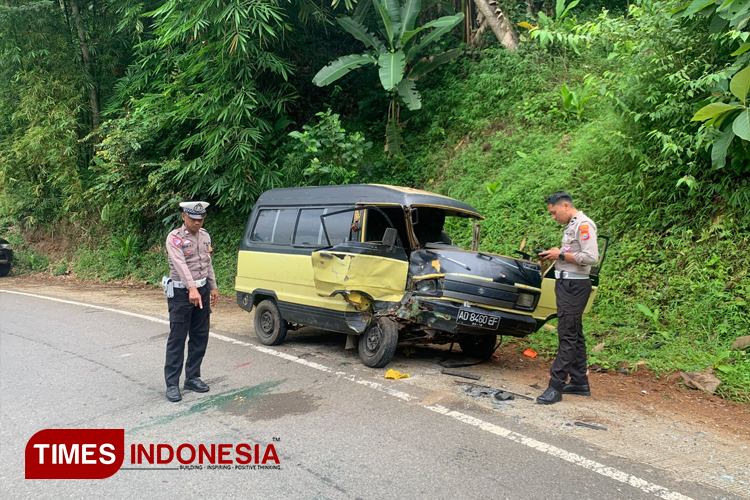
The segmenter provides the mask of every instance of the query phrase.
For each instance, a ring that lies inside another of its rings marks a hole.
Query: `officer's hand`
[[[200,293],[197,288],[198,287],[191,287],[189,290],[189,299],[190,303],[202,309],[202,301]]]
[[[545,260],[553,261],[558,259],[561,252],[561,250],[560,249],[555,247],[539,254],[540,258],[544,259]]]
[[[211,290],[210,295],[211,302],[211,306],[215,306],[218,301],[219,297],[218,290]]]

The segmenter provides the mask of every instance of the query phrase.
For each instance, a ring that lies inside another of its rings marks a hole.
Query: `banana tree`
[[[379,29],[377,34],[369,32],[362,20],[370,5],[369,0],[363,0],[352,18],[347,16],[336,19],[342,28],[364,44],[367,50],[362,53],[343,56],[331,62],[317,73],[312,82],[321,87],[332,83],[355,69],[368,65],[377,66],[380,82],[390,98],[385,147],[389,154],[400,155],[402,143],[399,120],[401,101],[411,110],[421,109],[421,97],[414,84],[423,76],[437,67],[461,55],[461,49],[454,49],[434,55],[421,57],[426,47],[450,31],[464,19],[463,13],[442,17],[415,28],[415,23],[421,7],[421,0],[404,0],[403,5],[397,0],[370,0],[376,12]]]

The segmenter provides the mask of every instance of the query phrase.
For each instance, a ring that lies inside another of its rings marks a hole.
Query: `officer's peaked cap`
[[[191,218],[196,219],[201,219],[205,218],[206,214],[206,208],[211,204],[207,203],[209,202],[199,201],[180,202],[180,206],[184,212]]]

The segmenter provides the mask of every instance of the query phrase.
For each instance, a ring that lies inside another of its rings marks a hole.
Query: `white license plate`
[[[482,313],[478,313],[465,309],[459,309],[457,317],[457,323],[465,325],[493,330],[499,329],[500,317]]]

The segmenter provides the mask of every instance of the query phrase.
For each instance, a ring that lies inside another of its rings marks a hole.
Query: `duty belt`
[[[590,279],[590,276],[587,274],[583,274],[565,271],[561,271],[555,270],[555,279]]]
[[[203,286],[207,283],[207,278],[202,278],[204,279],[195,280],[194,282],[196,287],[199,288]],[[175,288],[188,288],[188,286],[182,282],[177,281],[173,281],[172,283]]]

